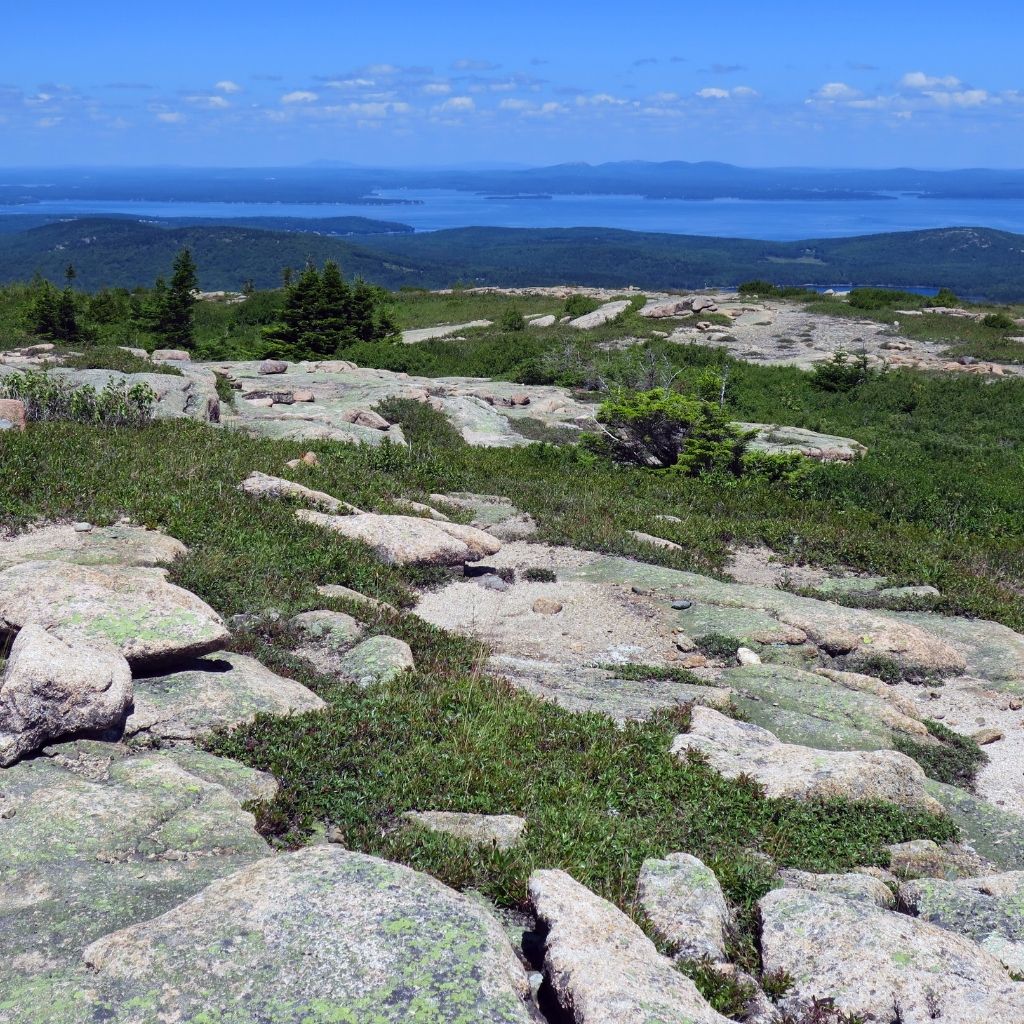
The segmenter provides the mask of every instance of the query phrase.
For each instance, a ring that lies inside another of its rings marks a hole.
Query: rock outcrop
[[[409,811],[404,816],[411,824],[429,831],[447,834],[476,846],[507,851],[518,845],[527,826],[526,820],[516,815],[491,815],[445,811]]]

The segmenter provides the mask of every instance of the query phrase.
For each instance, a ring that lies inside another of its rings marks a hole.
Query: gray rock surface
[[[682,959],[696,960],[706,957],[719,963],[726,960],[726,942],[731,923],[731,915],[717,877],[701,860],[687,853],[673,853],[662,859],[649,859],[643,863],[638,882],[638,900],[659,938],[671,945],[675,955]]]
[[[768,797],[787,797],[800,800],[842,798],[852,800],[879,800],[941,813],[941,807],[925,790],[925,777],[921,768],[906,755],[893,751],[826,751],[782,742],[766,730],[753,724],[735,721],[711,709],[695,706],[692,711],[690,732],[677,737],[672,746],[673,753],[682,758],[692,751],[702,754],[714,770],[729,778],[747,775],[763,786]]]
[[[324,707],[323,701],[300,683],[277,675],[250,657],[234,653],[221,653],[184,663],[168,674],[135,679],[135,706],[125,725],[125,735],[153,741],[190,740],[219,727],[229,728],[252,720],[259,713],[282,715],[318,710]]]
[[[546,929],[544,973],[561,1007],[578,1024],[729,1024],[727,1019],[711,1009],[690,980],[680,973],[670,959],[661,955],[640,928],[618,909],[589,891],[562,870],[535,871],[529,881],[529,895],[539,921]]]
[[[77,530],[73,524],[43,526],[8,538],[0,538],[0,570],[22,562],[50,560],[86,565],[156,566],[167,565],[187,553],[186,547],[179,541],[155,530],[120,523],[109,527],[95,527],[87,531]]]
[[[781,1002],[786,1009],[809,1003],[812,998],[831,999],[842,1012],[880,1021],[892,1020],[895,1013],[904,1024],[932,1024],[936,1020],[959,1024],[988,1024],[1024,1020],[1024,985],[1013,982],[1000,962],[971,941],[917,919],[878,908],[870,902],[803,890],[777,889],[759,901],[763,924],[761,946],[765,971],[787,971],[794,984]]]
[[[901,884],[899,890],[900,900],[909,912],[926,921],[972,939],[997,958],[1008,968],[1018,974],[1024,973],[1024,871],[1014,872],[952,881],[938,878],[924,878]]]
[[[339,675],[350,679],[362,686],[366,686],[391,682],[405,672],[415,670],[415,662],[410,646],[404,641],[388,636],[375,636],[361,642],[339,657],[337,671]]]
[[[344,613],[323,610],[305,612],[295,616],[289,624],[301,634],[302,642],[295,648],[294,653],[308,662],[320,672],[330,675],[342,674],[344,655],[359,639],[363,632],[362,626],[351,616]]]
[[[490,847],[505,851],[518,845],[527,826],[526,819],[513,815],[490,815],[471,813],[443,811],[409,811],[403,816],[412,824],[430,831],[448,834],[477,846]]]
[[[329,1022],[400,1024],[413,1020],[491,1024],[529,1024],[537,1019],[528,1008],[529,988],[526,975],[496,919],[475,902],[408,868],[327,845],[261,860],[209,885],[204,891],[160,916],[98,939],[84,951],[84,967],[53,976],[17,996],[12,1024],[25,1024],[50,1011],[53,1024],[82,1024],[101,1019],[118,1024],[207,1020],[288,1024],[325,1024]]]
[[[474,515],[469,525],[489,533],[503,541],[525,540],[537,533],[537,524],[530,515],[522,512],[508,499],[499,496],[478,494],[467,492],[456,492],[447,494],[430,494],[431,501],[445,504]]]
[[[165,569],[103,565],[86,566],[54,561],[22,562],[0,571],[0,632],[14,633],[29,623],[38,624],[63,640],[113,644],[136,668],[203,654],[222,648],[229,635],[220,617],[195,595],[167,582]]]
[[[836,461],[851,461],[864,455],[867,450],[865,446],[854,440],[795,427],[737,422],[736,426],[745,431],[753,431],[755,436],[749,441],[749,450],[776,454],[799,454],[817,461],[829,462]]]
[[[592,312],[576,318],[570,321],[570,326],[582,330],[587,330],[602,326],[611,321],[624,312],[630,304],[630,300],[619,300],[605,303],[596,310]]]
[[[778,874],[785,888],[807,890],[826,893],[848,899],[863,900],[885,909],[894,909],[896,901],[894,893],[883,881],[870,875],[856,872],[840,874],[818,874],[792,869],[783,869]]]
[[[408,516],[363,513],[349,516],[333,516],[301,509],[295,515],[302,521],[369,545],[381,560],[389,564],[460,565],[468,561],[476,561],[500,551],[501,543],[491,536],[471,527]]]
[[[0,767],[6,767],[55,740],[70,736],[101,733],[121,726],[132,703],[133,691],[131,671],[125,659],[115,647],[90,645],[75,641],[66,643],[37,626],[30,623],[19,632],[10,650],[0,685]]]

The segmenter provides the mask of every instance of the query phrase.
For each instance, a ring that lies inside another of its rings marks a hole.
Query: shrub
[[[0,397],[18,398],[25,403],[27,419],[34,421],[68,420],[81,423],[105,426],[141,426],[152,418],[156,394],[147,384],[137,384],[129,388],[125,382],[111,381],[101,392],[90,386],[75,387],[65,379],[36,370],[8,376],[0,385]]]
[[[599,308],[600,304],[598,301],[588,296],[578,293],[574,293],[567,298],[564,307],[564,315],[576,318],[587,314],[593,312]]]
[[[835,353],[830,361],[818,363],[814,366],[811,381],[812,386],[818,390],[830,392],[849,392],[860,386],[872,377],[873,373],[868,364],[866,355],[862,354],[851,360],[847,353],[840,350]]]
[[[64,365],[70,368],[81,369],[101,369],[117,371],[125,374],[148,373],[182,376],[182,372],[178,367],[162,363],[156,363],[135,354],[122,347],[114,345],[98,345],[87,348],[83,353],[64,359]]]
[[[955,732],[937,721],[925,720],[925,724],[933,738],[940,740],[939,744],[924,744],[902,736],[895,737],[894,744],[896,749],[916,760],[928,777],[940,782],[972,790],[977,772],[988,759],[987,754],[971,739]]]
[[[723,472],[741,475],[748,436],[741,433],[716,405],[660,388],[648,391],[634,392],[620,391],[600,406],[597,418],[603,429],[602,435],[584,435],[584,443],[589,450],[621,463],[657,468],[671,468],[684,474],[694,476],[712,472]]]
[[[525,570],[523,574],[523,579],[528,582],[542,583],[557,582],[557,576],[555,572],[549,569],[536,567],[532,567]]]
[[[754,295],[765,297],[798,297],[813,294],[808,289],[797,286],[780,286],[764,280],[752,280],[740,284],[737,289],[739,296]]]
[[[857,288],[850,292],[848,298],[849,305],[855,308],[866,310],[874,310],[885,309],[897,306],[917,308],[923,305],[934,303],[936,300],[915,293],[903,291],[877,288]]]
[[[526,329],[526,320],[516,306],[509,306],[502,313],[500,317],[498,327],[504,332],[520,332]]]
[[[1001,330],[1009,330],[1014,329],[1017,325],[1012,317],[1004,312],[993,312],[984,316],[981,323],[986,327]]]

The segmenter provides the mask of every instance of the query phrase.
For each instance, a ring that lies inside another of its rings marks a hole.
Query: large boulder
[[[468,561],[476,561],[500,551],[501,542],[489,534],[471,527],[410,516],[363,514],[347,516],[335,516],[299,509],[295,516],[304,522],[330,530],[340,535],[369,545],[381,560],[389,564],[460,565]]]
[[[940,813],[942,806],[925,791],[925,775],[917,763],[905,755],[894,751],[826,751],[782,742],[767,730],[755,725],[733,720],[712,709],[696,706],[692,710],[690,732],[676,737],[671,751],[682,758],[693,752],[702,753],[714,770],[729,778],[747,775],[763,786],[768,797],[807,800],[816,799],[879,800]]]
[[[11,566],[0,572],[0,632],[15,633],[29,623],[38,624],[62,639],[114,644],[135,668],[209,653],[224,647],[229,635],[220,617],[198,597],[168,582],[164,569],[102,565],[86,566],[54,561],[31,561]]]
[[[716,875],[700,859],[685,853],[673,853],[662,859],[648,859],[642,866],[638,883],[638,900],[659,938],[670,944],[675,955],[685,959],[700,959],[705,957],[717,962],[726,961],[726,942],[731,923],[731,914]]]
[[[342,673],[342,660],[345,654],[361,637],[364,628],[353,617],[344,613],[324,610],[317,610],[302,613],[291,619],[290,624],[300,635],[301,641],[292,653],[310,663],[318,672],[329,675],[336,675]]]
[[[258,713],[282,715],[323,709],[325,702],[300,683],[277,675],[250,657],[234,653],[220,653],[212,656],[191,660],[169,674],[136,679],[134,708],[124,727],[125,736],[157,741],[193,739],[217,728],[229,728],[252,721]]]
[[[68,562],[84,565],[110,565],[151,567],[169,564],[187,553],[186,547],[179,541],[155,530],[120,523],[112,526],[82,529],[70,524],[44,526],[12,537],[0,539],[0,570],[22,562],[48,560]]]
[[[242,492],[258,498],[275,499],[289,498],[333,514],[345,511],[352,513],[361,512],[356,507],[326,493],[309,488],[296,482],[273,476],[254,470],[238,487]]]
[[[210,1020],[286,1024],[326,1024],[330,1022],[401,1024],[414,1020],[484,1024],[534,1024],[528,979],[498,921],[483,907],[423,873],[331,845],[324,845],[258,861],[236,872],[160,916],[98,939],[84,951],[84,969],[54,975],[7,996],[11,1024],[46,1020],[55,1024],[83,1024],[98,1020],[124,1024]]]
[[[133,691],[131,671],[125,659],[115,647],[89,645],[75,641],[65,643],[36,625],[28,625],[19,632],[11,648],[0,686],[0,767],[8,766],[52,741],[69,736],[101,733],[121,726],[132,703]]]
[[[764,971],[785,971],[793,983],[782,1001],[785,1009],[796,1009],[816,999],[832,999],[837,1010],[868,1020],[898,1020],[904,1024],[934,1024],[935,1020],[958,1024],[988,1024],[1024,1020],[1024,985],[1013,982],[1002,964],[973,941],[914,918],[884,910],[865,900],[851,900],[831,894],[785,888],[772,891],[759,902],[762,921],[761,947]]]
[[[570,321],[570,326],[582,330],[593,329],[605,325],[623,313],[630,305],[630,300],[616,300],[604,304],[592,312],[576,318]]]
[[[661,955],[640,928],[613,905],[595,895],[562,870],[535,871],[529,881],[529,895],[540,924],[546,929],[544,973],[561,1007],[576,1024],[728,1024],[728,1019],[712,1010],[692,982],[678,971],[671,960]]]
[[[909,912],[940,927],[971,938],[995,956],[1007,967],[1018,974],[1024,973],[1024,870],[983,877],[955,880],[924,878],[900,885],[900,899]]]

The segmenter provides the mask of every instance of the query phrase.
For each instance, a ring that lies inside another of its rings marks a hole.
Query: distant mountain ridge
[[[359,276],[388,287],[447,287],[459,281],[468,285],[508,285],[583,284],[612,287],[681,288],[730,287],[756,277],[787,285],[944,286],[964,294],[999,301],[1024,301],[1024,236],[985,228],[967,227],[791,242],[779,242],[584,228],[560,229],[467,228],[414,234],[375,234],[350,238],[222,224],[168,227],[121,218],[76,218],[6,234],[0,226],[0,282],[24,280],[37,272],[59,283],[68,262],[74,263],[81,288],[147,285],[168,272],[175,253],[186,245],[193,250],[205,289],[237,289],[250,279],[259,288],[280,284],[282,269],[335,258],[349,277]]]

